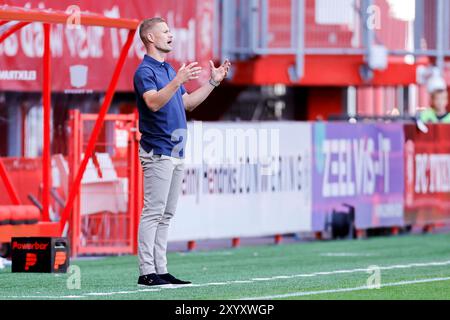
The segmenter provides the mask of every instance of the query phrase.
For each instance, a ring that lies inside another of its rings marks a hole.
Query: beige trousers
[[[140,160],[143,170],[144,186],[144,203],[139,226],[138,239],[138,254],[140,275],[145,275],[153,273],[164,274],[168,272],[166,254],[169,223],[175,213],[179,194],[180,193],[184,170],[183,160],[174,158],[163,155],[153,155],[153,151],[148,153],[141,147],[139,147],[139,154]]]

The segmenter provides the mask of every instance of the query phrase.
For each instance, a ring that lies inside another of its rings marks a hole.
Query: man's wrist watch
[[[220,82],[217,82],[215,81],[211,78],[210,77],[209,82],[213,87],[218,87],[220,84]]]

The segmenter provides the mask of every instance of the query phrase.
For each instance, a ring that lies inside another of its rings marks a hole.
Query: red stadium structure
[[[42,22],[44,26],[44,45],[43,62],[44,66],[43,81],[43,110],[44,146],[42,172],[43,181],[42,200],[42,220],[35,225],[5,226],[0,227],[0,242],[6,242],[13,236],[58,236],[62,234],[67,223],[71,216],[71,212],[76,198],[80,190],[80,183],[89,160],[92,156],[97,139],[112,100],[120,74],[137,28],[140,21],[128,19],[113,19],[93,14],[79,14],[79,25],[124,28],[129,30],[127,40],[122,49],[111,80],[107,88],[105,97],[99,113],[94,117],[95,123],[83,158],[77,166],[77,170],[71,185],[66,204],[59,222],[50,222],[49,212],[51,177],[50,139],[51,83],[50,24],[65,24],[71,18],[70,14],[52,10],[48,11],[7,7],[0,10],[0,18],[2,25],[12,21],[20,21],[1,35],[0,43],[31,22]],[[20,202],[2,162],[0,160],[0,173],[14,206],[10,206],[11,214],[15,214],[26,209]],[[72,239],[76,239],[77,223],[72,228]],[[72,254],[77,255],[76,244],[72,246]],[[72,221],[78,217],[74,214]],[[80,120],[74,120],[78,125]],[[132,253],[132,248],[127,251]],[[109,251],[105,249],[104,253]]]

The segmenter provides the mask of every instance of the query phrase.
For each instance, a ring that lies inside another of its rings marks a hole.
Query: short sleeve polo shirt
[[[156,155],[164,155],[179,158],[184,158],[184,151],[187,135],[187,131],[186,116],[182,96],[186,91],[183,85],[162,108],[155,112],[151,111],[146,104],[143,98],[143,94],[150,90],[154,90],[158,91],[162,89],[171,81],[175,78],[176,72],[169,63],[158,61],[146,54],[143,60],[137,69],[134,76],[134,86],[139,114],[139,129],[142,135],[140,143],[142,148],[147,152],[152,152]]]

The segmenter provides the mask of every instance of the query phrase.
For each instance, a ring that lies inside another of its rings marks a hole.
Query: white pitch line
[[[312,273],[304,274],[297,274],[291,275],[277,276],[265,278],[253,278],[252,281],[271,281],[281,279],[288,279],[300,277],[312,277],[330,275],[341,274],[360,273],[367,273],[368,268],[358,268],[354,269],[348,269],[329,271],[316,272]],[[416,263],[397,265],[383,266],[379,266],[379,270],[405,269],[419,267],[442,266],[450,265],[450,260],[445,261],[437,262]],[[228,283],[232,283],[235,281],[231,281]]]
[[[237,280],[222,282],[215,282],[166,287],[163,286],[159,288],[148,288],[136,290],[111,292],[98,292],[84,293],[77,296],[56,296],[53,298],[83,298],[91,296],[109,296],[123,294],[132,294],[144,292],[158,292],[162,290],[177,289],[181,288],[198,287],[216,286],[232,284],[254,283],[256,282],[271,281],[283,279],[289,279],[303,277],[313,277],[329,275],[359,273],[367,273],[368,268],[356,268],[354,269],[347,269],[300,274],[276,276],[263,278],[253,278],[249,280]],[[379,270],[383,270],[404,269],[421,267],[442,266],[450,265],[450,260],[445,261],[436,261],[420,263],[414,263],[397,265],[379,266]],[[4,298],[35,298],[38,296],[4,296]],[[47,298],[52,299],[54,296],[41,296],[41,298]]]
[[[5,298],[12,299],[21,299],[25,298],[34,299],[77,299],[86,298],[86,296],[82,295],[78,295],[58,296],[49,296],[31,295],[29,296],[0,296],[1,299]]]
[[[370,253],[358,253],[342,252],[338,252],[334,253],[331,252],[327,253],[321,253],[320,256],[331,257],[367,257],[374,256],[374,254]]]
[[[315,291],[309,291],[297,292],[285,294],[267,296],[257,297],[243,298],[239,300],[267,300],[287,298],[294,297],[306,296],[323,294],[348,292],[366,290],[375,290],[366,286],[361,286],[359,287],[348,288],[336,289],[323,290]],[[382,284],[381,283],[380,288],[387,287],[401,286],[408,285],[423,283],[437,282],[442,281],[450,281],[450,277],[446,277],[442,278],[434,278],[414,280],[408,281],[404,281]]]

